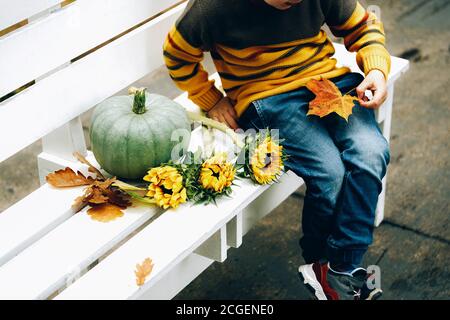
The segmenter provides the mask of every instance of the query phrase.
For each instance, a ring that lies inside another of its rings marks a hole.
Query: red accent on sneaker
[[[327,280],[328,264],[326,263],[321,264],[317,262],[313,264],[313,269],[319,282],[322,287],[325,294],[329,300],[339,300],[339,296],[337,292],[333,289],[330,286]]]

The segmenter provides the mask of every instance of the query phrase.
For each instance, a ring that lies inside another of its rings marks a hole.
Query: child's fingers
[[[361,102],[361,106],[372,109],[375,109],[380,107],[386,99],[386,95],[383,90],[376,90],[372,93],[374,93],[372,100],[368,101]]]
[[[366,81],[363,81],[356,89],[357,95],[360,100],[364,100],[363,99],[365,95],[365,91],[367,90],[367,86]]]
[[[238,129],[239,127],[235,118],[229,113],[224,113],[223,115],[229,127],[233,129],[234,130]]]
[[[217,121],[218,121],[228,126],[230,125],[228,123],[224,116],[224,114],[218,114],[217,117]]]
[[[232,117],[236,120],[238,119],[238,117],[235,109],[231,104],[230,107],[228,110],[228,111]]]

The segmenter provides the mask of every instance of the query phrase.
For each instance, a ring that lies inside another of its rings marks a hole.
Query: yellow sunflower
[[[268,136],[264,141],[257,146],[250,160],[250,165],[255,179],[258,183],[263,184],[269,184],[275,181],[280,174],[282,170],[283,165],[282,152],[282,146],[276,143]]]
[[[209,158],[205,161],[202,166],[199,178],[199,181],[204,189],[212,190],[219,193],[223,192],[225,188],[230,187],[234,179],[235,173],[235,168],[231,163],[227,162],[227,158],[226,154],[222,153]]]
[[[154,199],[156,204],[165,209],[170,208],[175,208],[179,206],[179,204],[186,202],[187,198],[186,188],[183,185],[183,178],[176,168],[169,166],[152,168],[143,179],[150,182],[146,196]]]

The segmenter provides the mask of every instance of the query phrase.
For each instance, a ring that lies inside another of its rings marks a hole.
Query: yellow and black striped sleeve
[[[382,22],[377,17],[374,13],[367,11],[358,1],[350,0],[332,0],[328,12],[327,23],[335,36],[343,37],[347,50],[353,52],[357,52],[357,62],[362,71],[366,74],[375,69],[381,70],[387,79],[390,71],[391,61],[390,55],[386,48],[385,34]]]
[[[182,90],[188,92],[189,98],[203,110],[206,111],[210,110],[223,96],[222,92],[215,87],[213,80],[208,80],[208,74],[204,69],[201,63],[203,59],[203,49],[195,46],[187,41],[178,30],[177,26],[174,26],[169,33],[166,38],[163,48],[164,59],[170,75],[178,87]]]

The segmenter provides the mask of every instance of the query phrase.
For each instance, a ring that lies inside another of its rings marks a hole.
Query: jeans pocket
[[[269,125],[269,124],[266,119],[266,115],[264,113],[263,107],[262,100],[257,100],[252,103],[257,111],[258,117],[260,120],[262,124],[264,129],[268,127]]]
[[[245,130],[251,129],[255,129],[259,130],[267,128],[267,125],[261,111],[260,106],[258,101],[255,101],[251,103],[250,104],[241,116],[238,122],[240,127]]]

